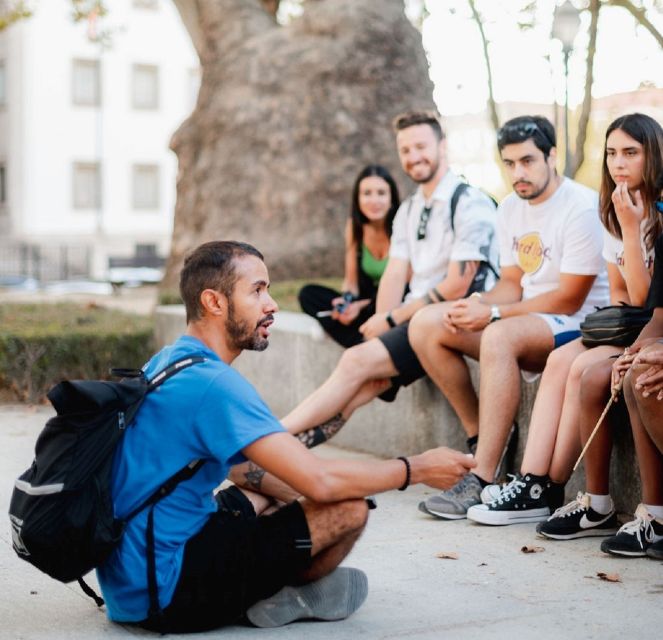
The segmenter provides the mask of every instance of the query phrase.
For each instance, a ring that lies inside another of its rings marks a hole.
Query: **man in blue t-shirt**
[[[130,520],[120,545],[97,573],[110,618],[166,632],[201,631],[240,621],[245,617],[259,627],[279,626],[300,618],[344,619],[361,605],[367,594],[366,575],[356,569],[338,567],[362,532],[368,515],[364,496],[421,482],[437,488],[449,488],[475,464],[471,458],[443,447],[406,458],[375,462],[320,459],[283,428],[248,382],[229,365],[244,349],[264,351],[277,305],[268,293],[269,279],[262,255],[250,245],[234,242],[209,242],[197,248],[185,261],[179,285],[187,314],[187,333],[155,355],[144,368],[148,378],[175,361],[192,354],[206,359],[178,373],[148,396],[123,439],[113,462],[112,491],[116,517],[124,518],[176,472],[195,459],[206,461],[200,470],[154,506],[153,519],[157,591],[161,616],[148,618],[149,600],[146,533],[149,509]],[[253,492],[233,486],[214,495],[215,488],[227,478],[230,468],[248,460],[252,466],[244,476]],[[271,496],[304,496],[268,514]]]

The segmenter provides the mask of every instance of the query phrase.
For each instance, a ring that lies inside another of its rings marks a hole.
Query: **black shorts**
[[[205,631],[241,621],[247,609],[256,602],[272,595],[286,585],[296,583],[302,572],[311,566],[311,544],[309,528],[301,505],[295,501],[270,515],[257,517],[249,500],[234,486],[217,494],[218,511],[212,515],[202,530],[186,544],[182,569],[172,601],[163,611],[163,617],[158,629],[151,621],[144,621],[140,626],[163,632],[181,633]]]
[[[386,348],[399,375],[391,377],[392,387],[379,396],[383,400],[392,402],[401,386],[407,386],[413,382],[425,376],[426,374],[409,342],[408,335],[408,329],[409,323],[405,323],[393,328],[378,337]]]

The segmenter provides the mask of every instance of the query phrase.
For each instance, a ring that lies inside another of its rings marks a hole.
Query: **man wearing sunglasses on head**
[[[551,351],[578,337],[580,320],[589,312],[608,303],[607,279],[602,256],[602,229],[598,214],[598,198],[595,192],[557,173],[555,132],[552,124],[541,116],[524,116],[507,121],[498,133],[497,142],[503,164],[514,190],[501,204],[498,211],[498,234],[500,249],[501,279],[491,291],[452,303],[433,305],[416,314],[409,326],[410,342],[426,371],[451,403],[468,435],[478,438],[476,454],[477,467],[452,489],[430,497],[419,505],[422,511],[443,519],[465,518],[468,507],[479,504],[481,491],[499,475],[507,444],[518,436],[514,422],[520,398],[520,374],[531,379],[542,370]],[[465,355],[480,360],[480,390],[478,398],[472,386]]]
[[[377,312],[359,328],[366,341],[345,351],[334,371],[326,382],[283,419],[283,424],[295,434],[326,422],[332,426],[334,434],[355,409],[379,394],[384,401],[393,400],[399,388],[423,377],[425,373],[408,341],[407,324],[416,311],[430,303],[461,298],[475,289],[487,290],[496,280],[497,249],[494,205],[484,193],[463,183],[448,167],[445,135],[435,114],[427,112],[410,112],[399,116],[394,121],[398,154],[404,171],[419,186],[414,194],[402,203],[394,220],[389,259],[377,293]],[[409,292],[401,304],[404,288],[409,284]]]

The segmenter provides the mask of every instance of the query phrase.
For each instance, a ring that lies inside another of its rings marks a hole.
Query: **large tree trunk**
[[[594,78],[593,73],[594,57],[595,59],[599,14],[601,5],[599,0],[590,0],[589,5],[589,9],[591,17],[589,31],[589,39],[586,63],[586,70],[584,96],[578,123],[575,151],[571,158],[571,167],[565,169],[565,174],[570,176],[575,177],[585,161],[585,146],[589,121],[591,112],[592,98],[591,92]]]
[[[305,3],[305,13],[288,26],[279,26],[258,0],[175,0],[201,59],[203,73],[199,101],[193,113],[174,135],[171,145],[179,160],[179,168],[173,242],[163,287],[174,288],[184,255],[199,243],[214,239],[233,239],[251,242],[264,252],[272,278],[338,274],[342,269],[342,229],[349,210],[353,178],[364,164],[378,161],[393,169],[402,185],[409,189],[399,168],[390,121],[398,112],[411,108],[435,108],[420,35],[405,18],[402,0],[321,0]]]

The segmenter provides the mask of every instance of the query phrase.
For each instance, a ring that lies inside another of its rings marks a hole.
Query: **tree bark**
[[[608,4],[621,7],[627,10],[635,18],[638,23],[648,30],[653,37],[657,40],[659,46],[663,48],[663,36],[646,16],[646,11],[644,8],[638,7],[628,0],[609,0]]]
[[[410,108],[433,109],[432,88],[420,36],[404,16],[402,0],[323,0],[305,3],[303,15],[284,27],[278,25],[258,0],[174,0],[192,37],[202,65],[201,88],[195,110],[174,135],[170,144],[179,160],[173,242],[162,288],[174,289],[184,255],[201,242],[216,239],[233,239],[251,242],[264,253],[272,278],[341,274],[343,261],[343,226],[350,209],[351,189],[356,174],[368,162],[381,162],[393,171],[401,185],[411,188],[400,171],[390,124],[396,114]]]
[[[587,134],[589,120],[591,112],[592,98],[591,94],[593,83],[593,67],[596,49],[597,31],[600,10],[601,4],[600,0],[590,0],[588,8],[591,16],[589,30],[589,39],[586,64],[586,70],[584,96],[581,111],[579,118],[575,147],[575,151],[571,157],[571,165],[570,170],[565,174],[575,177],[585,160],[585,154],[584,150]]]
[[[470,8],[472,12],[473,18],[477,25],[479,30],[482,42],[482,49],[488,77],[488,86],[489,96],[487,101],[491,123],[496,133],[500,126],[500,122],[496,104],[494,97],[492,69],[490,59],[488,48],[488,43],[483,26],[483,22],[481,17],[476,8],[474,0],[468,0]]]

